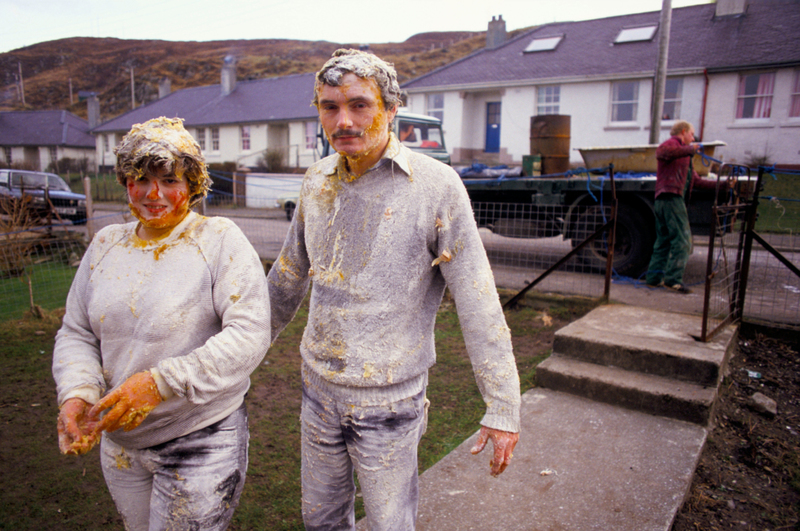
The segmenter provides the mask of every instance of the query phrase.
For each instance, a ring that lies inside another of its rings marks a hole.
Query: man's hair
[[[676,136],[692,128],[692,126],[689,122],[682,120],[678,120],[672,127],[670,133],[671,136]]]
[[[333,53],[332,57],[327,61],[316,75],[316,82],[312,104],[318,107],[319,101],[319,90],[322,84],[337,87],[342,85],[342,79],[346,74],[351,73],[363,79],[373,79],[379,87],[384,104],[385,109],[388,110],[402,105],[402,93],[397,80],[397,75],[392,63],[387,63],[373,54],[355,49],[339,49]]]
[[[142,124],[135,124],[114,150],[117,160],[115,168],[118,182],[125,186],[128,178],[138,179],[148,173],[154,173],[160,168],[187,181],[190,196],[189,203],[191,208],[199,203],[206,195],[211,186],[211,180],[208,173],[204,157],[197,142],[183,126],[181,118],[172,119],[160,117],[148,121]]]

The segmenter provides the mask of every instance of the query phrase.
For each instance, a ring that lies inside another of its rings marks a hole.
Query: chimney
[[[486,49],[494,49],[502,45],[507,39],[506,28],[506,24],[501,15],[498,18],[492,17],[492,19],[488,24],[488,28],[486,36]]]
[[[221,74],[221,87],[222,95],[225,96],[229,95],[235,89],[236,83],[236,62],[235,57],[229,55],[224,58]]]
[[[158,88],[158,94],[159,100],[167,96],[171,93],[171,80],[167,77],[165,77],[160,80]]]
[[[88,124],[90,129],[92,129],[99,125],[100,117],[100,111],[99,100],[96,94],[92,94],[87,100],[87,104]]]
[[[734,16],[740,16],[745,14],[749,0],[716,0],[715,17]]]

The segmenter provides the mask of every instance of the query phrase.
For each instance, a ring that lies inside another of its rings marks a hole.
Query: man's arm
[[[501,473],[508,464],[518,439],[520,395],[519,380],[511,343],[511,336],[502,311],[493,276],[474,218],[466,191],[459,180],[455,180],[450,191],[439,206],[438,255],[443,258],[438,264],[456,303],[459,319],[477,383],[487,406],[478,443],[473,449],[473,453],[480,452],[489,439],[495,448],[491,466],[493,476]]]
[[[302,191],[281,252],[278,258],[272,266],[267,276],[269,291],[271,318],[271,341],[274,342],[280,333],[293,318],[308,290],[310,279],[309,275],[310,261],[306,250],[304,233],[305,225]]]

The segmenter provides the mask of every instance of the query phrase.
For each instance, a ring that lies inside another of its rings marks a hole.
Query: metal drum
[[[531,118],[530,139],[530,153],[533,155],[537,154],[541,155],[543,174],[556,174],[566,172],[569,168],[569,160],[571,115],[539,115]]]

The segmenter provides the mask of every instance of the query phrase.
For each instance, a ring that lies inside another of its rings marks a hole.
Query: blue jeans
[[[416,396],[395,402],[378,405],[361,405],[338,401],[304,379],[301,415],[302,481],[302,510],[306,530],[355,530],[354,511],[355,490],[353,471],[357,472],[370,531],[390,531],[414,530],[417,515],[418,497],[417,448],[426,426],[427,402],[424,390]]]
[[[101,465],[108,488],[128,531],[167,530],[225,530],[229,524],[239,500],[244,484],[247,467],[248,431],[246,410],[244,405],[224,419],[210,426],[159,445],[139,450],[123,448],[103,434],[101,445]]]

